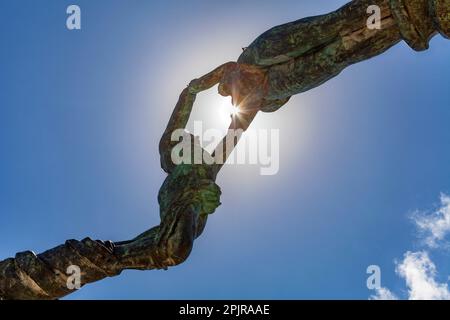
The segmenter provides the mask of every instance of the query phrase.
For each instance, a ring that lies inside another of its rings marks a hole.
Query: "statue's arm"
[[[230,62],[222,65],[205,75],[197,79],[192,80],[187,87],[183,90],[173,111],[159,144],[159,149],[161,160],[161,165],[164,171],[171,172],[175,166],[171,160],[171,153],[172,149],[179,141],[172,141],[171,137],[173,132],[178,129],[185,129],[189,119],[197,94],[210,88],[219,83],[224,73],[228,67],[235,62]]]

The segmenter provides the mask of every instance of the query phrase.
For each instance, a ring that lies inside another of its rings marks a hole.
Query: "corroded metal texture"
[[[446,37],[449,33],[449,0],[355,0],[329,14],[302,19],[275,27],[265,32],[247,47],[238,59],[239,63],[255,65],[265,69],[267,76],[267,86],[261,111],[269,112],[274,111],[281,107],[290,96],[309,90],[322,84],[338,74],[349,65],[368,59],[382,53],[403,39],[415,50],[424,50],[428,48],[429,41],[438,31]],[[377,5],[381,10],[381,29],[371,29],[367,28],[367,7]]]
[[[441,35],[450,40],[450,0],[433,0],[429,2],[430,14],[433,18],[434,25]]]
[[[430,3],[426,0],[391,0],[390,3],[392,12],[397,22],[401,34],[403,38],[414,50],[420,51],[428,49],[428,44],[430,39],[436,32],[435,26],[433,24],[433,18],[429,13]]]
[[[193,149],[210,158],[223,160],[205,164],[175,164],[170,157],[177,142],[171,141],[173,130],[186,128],[197,94],[218,84],[219,93],[225,96],[229,95],[242,111],[231,120],[230,129],[247,129],[258,111],[271,112],[277,110],[289,100],[291,96],[318,86],[338,74],[349,65],[365,60],[382,53],[403,39],[415,50],[427,50],[429,39],[437,33],[450,38],[450,25],[449,0],[354,0],[334,12],[324,15],[306,18],[272,28],[260,36],[246,48],[236,62],[225,63],[199,79],[195,79],[182,92],[159,144],[162,169],[168,174],[158,194],[161,223],[129,241],[117,242],[94,240],[87,238],[81,241],[69,240],[59,246],[37,255],[30,251],[18,253],[15,257],[0,261],[0,299],[54,299],[62,297],[72,292],[67,285],[68,275],[66,271],[70,265],[80,266],[82,285],[120,274],[124,269],[136,269],[140,270],[163,269],[180,264],[188,258],[195,239],[202,233],[208,217],[220,204],[221,191],[214,181],[227,157],[237,142],[224,152],[227,135],[210,156],[190,134]],[[377,5],[381,10],[381,29],[367,28],[367,7]]]

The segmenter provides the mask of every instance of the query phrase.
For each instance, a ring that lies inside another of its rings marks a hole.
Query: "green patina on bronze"
[[[213,174],[208,166],[198,165],[180,164],[175,169],[165,180],[159,192],[158,199],[160,207],[161,218],[163,218],[167,211],[177,202],[183,203],[190,202],[193,209],[199,216],[205,216],[213,213],[220,204],[220,196],[221,192],[219,187],[215,183],[213,179]]]
[[[168,174],[158,194],[161,223],[129,241],[117,242],[94,240],[87,238],[81,241],[69,240],[59,246],[37,255],[30,251],[18,253],[15,257],[0,261],[0,299],[57,299],[73,292],[67,286],[67,266],[78,265],[82,271],[82,285],[120,274],[125,269],[149,270],[154,269],[163,269],[180,264],[188,258],[195,239],[202,233],[208,217],[220,204],[221,191],[214,181],[222,166],[222,163],[204,164],[174,164],[171,160],[172,151],[177,142],[170,140],[173,130],[185,128],[197,94],[218,84],[220,95],[230,95],[241,108],[241,117],[233,117],[230,128],[246,130],[258,111],[271,112],[277,110],[288,101],[291,96],[318,86],[338,74],[349,65],[365,60],[382,53],[403,39],[415,50],[426,50],[432,36],[439,33],[445,37],[450,38],[450,0],[356,0],[329,14],[306,18],[272,28],[260,36],[246,48],[237,61],[224,64],[201,78],[193,80],[181,94],[159,145],[162,169]],[[371,5],[378,5],[381,9],[381,29],[368,29],[366,23],[368,17],[367,7]],[[224,141],[216,149],[210,157],[226,159],[230,150],[224,151]],[[201,148],[200,144],[193,143],[193,148]]]

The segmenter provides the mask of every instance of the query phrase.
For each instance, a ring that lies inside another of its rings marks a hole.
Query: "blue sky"
[[[443,37],[435,36],[427,52],[415,52],[402,42],[383,55],[350,67],[340,75],[320,87],[295,97],[277,113],[257,115],[254,128],[280,129],[280,171],[274,176],[261,176],[256,165],[226,166],[217,178],[223,192],[221,206],[210,219],[203,235],[197,241],[187,262],[168,271],[126,271],[120,276],[89,285],[67,298],[72,299],[313,299],[367,299],[372,293],[366,286],[366,267],[376,263],[382,270],[382,284],[402,298],[409,296],[405,280],[394,271],[405,252],[424,250],[411,214],[439,207],[440,193],[450,193],[450,87],[450,45]],[[257,0],[235,1],[123,1],[113,0],[45,1],[5,0],[0,2],[0,216],[0,260],[27,249],[39,252],[55,246],[70,238],[129,239],[159,222],[156,195],[165,176],[159,166],[158,142],[180,92],[190,80],[207,72],[225,61],[236,60],[243,48],[267,28],[303,17],[329,12],[344,4],[346,0],[284,1]],[[218,99],[213,91],[199,97],[192,120],[202,118],[211,126],[216,126],[215,109]],[[438,270],[435,280],[445,284],[450,273],[450,254],[445,247],[428,251]],[[82,9],[82,31],[68,31],[65,26],[67,5],[77,3]]]

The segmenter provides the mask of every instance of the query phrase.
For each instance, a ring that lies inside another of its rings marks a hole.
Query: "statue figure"
[[[355,0],[329,14],[306,18],[272,28],[260,36],[246,48],[236,62],[225,63],[203,77],[194,80],[183,90],[160,143],[161,166],[168,174],[158,194],[161,223],[129,241],[115,242],[86,239],[81,241],[69,240],[64,244],[37,255],[30,251],[18,253],[15,257],[0,261],[0,299],[56,299],[72,292],[67,286],[66,269],[71,265],[78,265],[82,271],[82,284],[94,282],[109,276],[115,276],[125,269],[162,269],[182,263],[188,257],[195,239],[202,233],[208,217],[220,204],[220,189],[215,183],[216,176],[237,140],[227,150],[226,136],[210,157],[218,161],[208,164],[183,163],[178,165],[173,163],[171,156],[175,142],[170,139],[172,132],[177,129],[184,129],[188,120],[197,94],[218,84],[218,92],[224,96],[231,96],[233,102],[241,111],[232,117],[230,129],[247,129],[258,112],[274,112],[287,102],[291,96],[315,88],[340,73],[347,66],[370,58],[382,53],[403,39],[415,50],[426,50],[431,37],[439,33],[446,38],[450,38],[450,0]],[[381,10],[381,29],[367,29],[367,7],[377,5]],[[202,147],[194,140],[192,147],[197,149]]]

